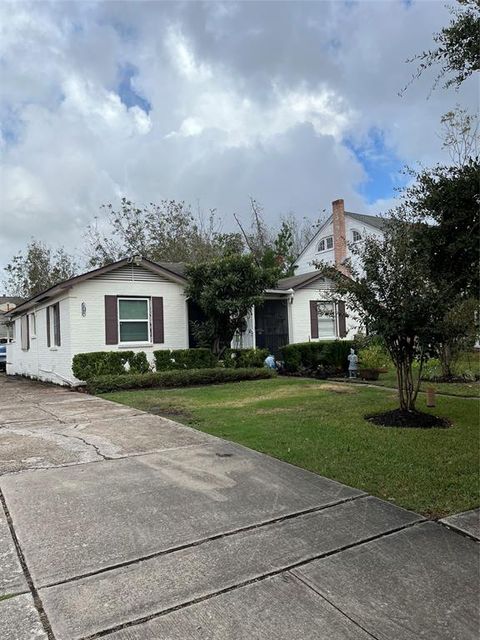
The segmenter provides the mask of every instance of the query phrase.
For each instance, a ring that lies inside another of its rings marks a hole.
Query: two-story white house
[[[13,325],[13,339],[7,348],[7,373],[23,375],[60,384],[73,385],[78,384],[72,373],[72,358],[76,353],[125,349],[145,352],[151,361],[155,349],[180,349],[195,346],[190,321],[201,319],[197,310],[185,296],[185,265],[178,263],[156,263],[138,256],[125,259],[69,279],[19,304],[10,314]],[[241,347],[264,347],[277,354],[281,346],[290,343],[351,338],[357,329],[344,304],[331,302],[331,284],[314,269],[315,260],[325,260],[341,266],[348,255],[348,242],[359,242],[368,234],[380,234],[384,220],[377,217],[345,212],[343,200],[336,200],[331,214],[299,256],[295,276],[279,280],[275,289],[266,291],[263,304],[253,309],[246,321],[245,331],[234,339],[234,345]]]

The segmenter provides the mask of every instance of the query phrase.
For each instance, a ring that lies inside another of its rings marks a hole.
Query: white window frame
[[[332,250],[334,248],[334,244],[333,235],[329,235],[331,236],[326,236],[320,239],[320,240],[317,246],[317,253],[321,253],[323,252]],[[329,239],[331,242],[331,246],[327,246]],[[323,248],[320,247],[323,246]]]
[[[362,234],[356,229],[352,229],[352,242],[354,243],[361,242],[363,239]],[[354,238],[356,233],[359,237],[358,238]]]
[[[124,345],[128,345],[151,344],[152,339],[151,316],[151,298],[149,297],[122,296],[117,298],[117,312],[118,334],[118,344]],[[147,317],[145,320],[135,319],[120,319],[120,301],[147,301]],[[134,341],[130,340],[126,341],[121,341],[121,323],[125,322],[147,322],[148,337],[147,340],[142,340]]]
[[[32,339],[36,339],[36,316],[35,312],[33,312],[29,314],[29,322],[30,338]]]
[[[28,351],[30,348],[29,324],[29,319],[28,314],[24,314],[24,315],[20,317],[20,333],[21,351]]]
[[[336,309],[334,301],[330,300],[319,300],[317,304],[317,332],[319,340],[333,338],[337,338],[337,326]],[[327,319],[332,322],[333,333],[326,335],[321,335],[319,320],[322,319]],[[319,314],[323,311],[322,307],[326,307],[327,306],[331,306],[331,314],[330,311],[326,314],[325,313],[321,315]]]
[[[49,343],[49,350],[56,351],[61,345],[61,329],[60,306],[60,301],[50,305],[46,308],[46,312],[49,316],[48,323],[46,328],[49,330],[49,334],[47,340]],[[58,317],[56,316],[55,309],[58,304]],[[57,325],[57,318],[58,320],[58,328]]]

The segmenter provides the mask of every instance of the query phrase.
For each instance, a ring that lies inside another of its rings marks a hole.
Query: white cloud
[[[432,75],[415,83],[401,99],[398,94],[413,70],[403,60],[431,45],[431,34],[449,21],[448,11],[440,3],[364,2],[356,3],[110,3],[0,3],[0,25],[2,147],[0,221],[0,253],[3,263],[33,235],[77,249],[83,228],[97,214],[99,205],[125,195],[142,202],[176,197],[224,212],[226,229],[232,225],[232,212],[246,212],[250,194],[262,202],[270,222],[287,210],[314,217],[336,197],[344,197],[350,209],[377,211],[391,203],[392,193],[382,193],[374,204],[362,196],[361,183],[369,176],[345,142],[349,138],[365,149],[370,161],[382,161],[382,154],[394,154],[401,162],[430,164],[443,157],[437,133],[440,115],[459,101],[473,109],[477,104],[474,82],[467,82],[457,95],[439,90],[427,101]],[[130,87],[151,104],[148,113],[138,103],[131,106],[119,87],[121,69],[127,64],[136,70]],[[372,147],[371,130],[380,131],[386,149]]]

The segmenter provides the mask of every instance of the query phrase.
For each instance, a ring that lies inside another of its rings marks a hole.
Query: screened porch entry
[[[288,299],[266,299],[264,303],[255,307],[255,333],[256,347],[266,349],[277,358],[281,357],[280,348],[289,343],[288,320]]]

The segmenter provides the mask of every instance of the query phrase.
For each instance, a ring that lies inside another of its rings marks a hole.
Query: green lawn
[[[479,505],[478,481],[479,477],[479,401],[439,396],[435,413],[450,418],[453,428],[428,430],[383,428],[372,425],[363,419],[364,414],[396,407],[396,394],[388,389],[288,378],[277,379],[173,390],[143,390],[104,394],[106,398],[141,409],[167,416],[206,432],[237,442],[299,466],[364,490],[401,506],[435,517],[470,509]],[[419,409],[426,410],[423,396],[418,403]]]
[[[443,394],[470,397],[480,397],[480,382],[446,383],[435,383],[423,381],[420,388],[423,392],[429,387],[433,387],[439,394]],[[459,375],[467,371],[471,372],[475,374],[480,374],[480,351],[472,351],[463,354],[457,363],[455,372]],[[397,388],[397,382],[395,369],[392,365],[386,374],[380,374],[379,380],[371,383],[382,386]]]
[[[425,392],[428,387],[433,387],[438,394],[447,395],[452,395],[464,397],[480,398],[480,382],[448,383],[443,383],[422,381],[421,383],[420,390]],[[378,380],[368,383],[371,384],[397,389],[397,382],[395,368],[390,368],[387,373],[381,374]]]

